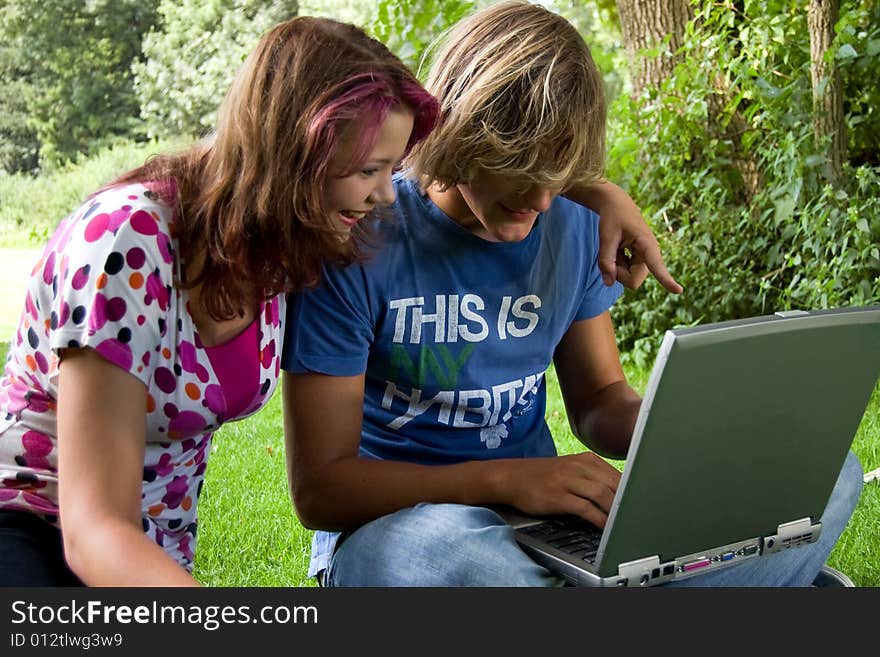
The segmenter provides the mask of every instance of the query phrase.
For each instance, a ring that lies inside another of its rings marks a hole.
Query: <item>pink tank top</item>
[[[217,377],[227,404],[226,420],[234,419],[246,411],[259,391],[259,356],[258,323],[256,319],[240,334],[228,342],[210,347],[206,347],[207,354]]]

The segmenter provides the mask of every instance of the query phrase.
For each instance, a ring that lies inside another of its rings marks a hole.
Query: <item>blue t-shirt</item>
[[[394,218],[379,225],[379,248],[366,263],[327,270],[319,288],[290,298],[282,364],[285,370],[343,376],[365,374],[365,403],[360,452],[366,457],[430,464],[445,464],[469,460],[556,455],[556,449],[544,417],[546,396],[544,374],[552,361],[554,350],[573,322],[597,316],[607,310],[623,291],[619,283],[605,287],[598,266],[598,215],[558,196],[523,241],[512,243],[487,242],[461,226],[435,206],[412,179],[396,177]]]

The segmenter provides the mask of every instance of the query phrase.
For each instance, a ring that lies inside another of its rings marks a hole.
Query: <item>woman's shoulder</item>
[[[93,194],[64,221],[48,245],[49,250],[64,251],[85,249],[85,253],[99,254],[107,249],[117,250],[127,245],[136,246],[151,252],[158,250],[163,255],[162,259],[170,263],[169,255],[174,249],[176,203],[158,184],[138,182],[104,188]]]
[[[176,190],[174,186],[166,183],[148,182],[134,182],[106,187],[92,194],[76,213],[81,220],[109,214],[115,219],[111,223],[117,229],[139,213],[146,213],[166,232],[170,232],[175,219],[176,209]]]

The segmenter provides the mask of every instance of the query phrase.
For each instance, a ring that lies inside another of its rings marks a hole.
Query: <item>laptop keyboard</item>
[[[591,563],[595,560],[602,534],[602,530],[586,520],[575,516],[552,519],[539,524],[519,528],[518,531],[543,541],[549,545],[575,558]]]

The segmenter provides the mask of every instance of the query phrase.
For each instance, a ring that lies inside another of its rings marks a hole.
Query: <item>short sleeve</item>
[[[367,274],[361,265],[356,264],[345,268],[326,267],[321,282],[316,288],[292,295],[288,299],[286,328],[281,366],[289,372],[298,373],[312,372],[338,376],[354,376],[365,372],[374,335],[373,321],[369,301]]]
[[[145,188],[138,186],[104,192],[93,199],[87,210],[73,217],[68,240],[47,254],[41,267],[42,301],[50,297],[52,311],[48,331],[49,346],[55,351],[68,347],[90,347],[107,360],[149,385],[155,352],[165,332],[173,281],[173,246],[169,233],[169,207],[150,201]]]
[[[575,321],[593,318],[608,310],[623,293],[623,287],[621,283],[616,281],[610,286],[605,285],[598,263],[599,247],[599,239],[598,226],[599,218],[597,214],[577,205],[577,211],[587,216],[583,217],[587,237],[586,242],[590,247],[583,252],[591,259],[587,264],[586,277],[583,297],[575,315]]]

